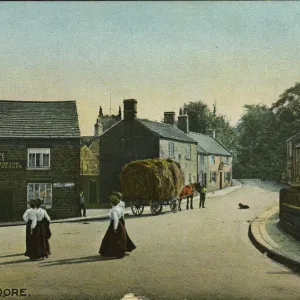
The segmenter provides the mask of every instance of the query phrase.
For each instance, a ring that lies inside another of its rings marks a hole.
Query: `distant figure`
[[[265,177],[263,173],[261,176],[261,181],[265,181]]]
[[[80,213],[81,217],[86,217],[86,211],[85,202],[85,198],[83,192],[84,191],[81,191],[79,197]]]
[[[123,225],[126,233],[126,251],[129,252],[130,252],[137,248],[136,247],[135,245],[132,241],[128,235],[128,233],[126,229],[125,221],[124,217],[125,215],[125,204],[122,200],[122,194],[119,192],[112,192],[112,196],[113,195],[117,196],[120,201],[118,205],[117,204],[117,209],[121,208],[122,216],[120,219],[121,224]]]
[[[207,190],[205,186],[206,185],[202,185],[201,189],[200,190],[200,197],[199,208],[205,208],[204,204],[205,202]]]
[[[239,209],[249,209],[249,206],[247,205],[245,205],[241,203],[237,204],[239,205]]]
[[[105,235],[104,236],[99,250],[99,254],[104,257],[121,258],[125,257],[126,249],[126,233],[125,228],[120,221],[123,216],[123,212],[121,207],[117,207],[120,201],[116,195],[111,195],[110,201],[112,208],[109,214],[110,220],[110,224]]]

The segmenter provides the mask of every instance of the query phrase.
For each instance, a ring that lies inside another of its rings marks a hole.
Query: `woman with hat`
[[[33,229],[35,228],[37,220],[36,217],[36,204],[35,199],[30,199],[28,202],[30,208],[26,210],[24,214],[23,213],[23,218],[26,223],[26,250],[24,255],[29,257],[32,258],[36,255],[36,238],[33,234]]]
[[[41,198],[36,198],[36,205],[37,225],[36,225],[39,235],[40,254],[42,258],[48,258],[48,254],[49,256],[51,254],[50,250],[49,239],[51,236],[51,232],[49,226],[49,222],[51,221],[49,216],[45,210],[41,208],[42,202]]]
[[[126,234],[126,251],[130,252],[137,248],[136,247],[134,243],[132,241],[128,235],[127,229],[126,229],[124,216],[125,214],[125,204],[122,200],[122,194],[119,192],[115,192],[115,191],[111,194],[118,197],[120,201],[118,205],[117,204],[117,208],[121,208],[122,212],[122,216],[120,219],[121,224],[124,226]]]
[[[111,195],[110,201],[112,208],[109,214],[110,220],[110,224],[105,235],[103,239],[99,250],[99,254],[104,257],[111,257],[122,258],[125,256],[126,248],[126,234],[124,226],[121,224],[120,220],[122,217],[124,212],[122,208],[117,206],[121,200],[115,195]]]

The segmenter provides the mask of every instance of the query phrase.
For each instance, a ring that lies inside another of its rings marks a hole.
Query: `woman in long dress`
[[[23,218],[26,223],[26,250],[24,255],[33,258],[36,254],[35,247],[36,249],[36,239],[34,235],[33,237],[33,230],[35,226],[37,221],[36,218],[36,204],[35,199],[30,199],[30,201],[28,201],[30,208],[26,210],[24,214],[23,213]]]
[[[99,250],[99,254],[104,257],[108,257],[123,258],[126,252],[126,234],[124,226],[121,224],[120,220],[123,215],[123,210],[119,207],[117,207],[120,201],[119,198],[114,195],[110,196],[110,201],[112,208],[109,214],[110,218],[110,224],[105,235],[103,239]]]
[[[39,233],[39,237],[40,253],[42,258],[48,258],[48,257],[51,253],[50,248],[49,239],[51,236],[51,232],[49,226],[49,224],[51,220],[48,214],[47,215],[47,211],[41,208],[42,203],[42,199],[36,198],[36,205],[37,209],[36,210],[37,220],[37,224],[36,226]]]
[[[123,200],[122,202],[122,194],[119,192],[114,192],[111,194],[117,196],[120,201],[117,207],[120,207],[122,211],[122,216],[120,219],[121,224],[124,226],[126,234],[126,251],[128,252],[132,252],[132,251],[137,248],[130,238],[127,231],[125,223],[125,217],[124,219],[125,213],[125,204]]]

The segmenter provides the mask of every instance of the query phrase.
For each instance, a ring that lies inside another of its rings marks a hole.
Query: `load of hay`
[[[184,176],[179,163],[176,162],[170,159],[147,159],[145,160],[140,160],[131,162],[124,167],[121,174],[121,185],[123,198],[126,200],[140,199],[161,201],[170,199],[178,196],[184,185]]]

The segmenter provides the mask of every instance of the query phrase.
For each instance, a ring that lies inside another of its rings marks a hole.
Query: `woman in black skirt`
[[[124,227],[119,220],[122,218],[122,209],[116,207],[120,201],[115,195],[110,196],[110,201],[112,208],[109,214],[110,218],[110,224],[105,235],[103,239],[99,250],[99,254],[104,257],[109,257],[122,258],[125,256],[126,248],[126,232]]]
[[[33,228],[35,227],[36,221],[36,204],[35,199],[31,199],[28,203],[30,207],[31,208],[27,209],[23,215],[23,218],[26,223],[26,250],[24,255],[29,257],[33,257],[35,253],[35,246],[34,246],[36,242],[34,237],[33,234]]]
[[[120,219],[121,224],[124,226],[126,234],[126,251],[128,252],[132,252],[136,247],[134,243],[132,241],[129,236],[125,225],[125,221],[124,217],[125,213],[125,204],[122,200],[122,194],[119,192],[114,192],[111,194],[117,196],[120,201],[118,205],[117,204],[117,208],[121,208],[123,213],[122,212],[122,216]]]

